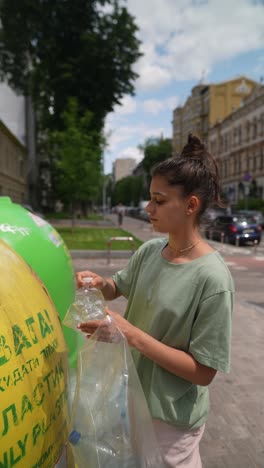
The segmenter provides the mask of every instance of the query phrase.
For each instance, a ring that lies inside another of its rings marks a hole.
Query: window
[[[261,151],[258,155],[257,162],[258,160],[257,169],[261,169],[262,167],[261,168],[262,162],[262,156]]]
[[[234,128],[233,133],[233,146],[236,146],[237,144],[237,128]]]
[[[228,166],[227,161],[226,159],[224,163],[225,165],[225,177],[228,177]]]
[[[234,169],[233,174],[236,175],[237,173],[237,169],[238,165],[237,162],[237,158],[235,155],[234,160]]]
[[[263,169],[264,165],[264,149],[262,149],[262,152],[260,154],[260,160],[259,169]]]
[[[250,140],[250,129],[251,125],[249,121],[248,121],[246,125],[246,139],[248,143]]]
[[[252,160],[252,171],[256,171],[256,155],[253,155]]]
[[[241,156],[239,153],[238,160],[238,174],[242,173],[241,172]]]
[[[253,125],[253,139],[257,138],[257,120],[258,119],[254,118]]]
[[[223,136],[220,136],[219,153],[220,151],[220,153],[223,152]]]
[[[239,145],[242,144],[242,131],[241,124],[238,128],[238,143]]]
[[[262,113],[260,118],[261,122],[260,131],[261,135],[264,135],[264,113]]]
[[[224,139],[224,152],[227,152],[228,147],[228,143],[227,134],[225,134]]]

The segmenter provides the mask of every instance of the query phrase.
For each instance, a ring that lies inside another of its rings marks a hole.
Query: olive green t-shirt
[[[229,372],[230,362],[231,321],[234,288],[232,278],[228,269],[219,253],[215,251],[186,263],[179,264],[171,263],[162,257],[162,251],[167,243],[167,239],[158,238],[145,243],[136,252],[130,260],[127,267],[114,275],[113,279],[120,293],[128,299],[125,318],[134,325],[166,345],[190,353],[199,363],[224,372]],[[194,384],[167,371],[133,348],[132,354],[152,416],[182,428],[197,428],[204,424],[208,413],[209,405],[208,388]]]

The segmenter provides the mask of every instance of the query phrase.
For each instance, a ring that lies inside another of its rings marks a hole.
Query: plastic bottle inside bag
[[[74,429],[69,436],[69,441],[72,445],[74,449],[75,460],[80,468],[90,467],[92,468],[96,467],[109,468],[141,468],[140,460],[136,460],[130,453],[129,457],[127,453],[122,453],[116,446],[118,442],[116,438],[114,446],[106,441],[103,442],[99,441],[95,444],[89,435],[83,434]],[[122,442],[119,443],[122,447]]]

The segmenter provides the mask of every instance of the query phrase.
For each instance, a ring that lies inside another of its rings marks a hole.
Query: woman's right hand
[[[84,279],[86,278],[90,278],[92,280],[88,283],[89,287],[91,287],[95,288],[100,289],[100,290],[104,288],[106,284],[106,280],[102,277],[90,271],[82,271],[76,273],[76,277],[77,287],[79,288],[88,284],[87,283]]]

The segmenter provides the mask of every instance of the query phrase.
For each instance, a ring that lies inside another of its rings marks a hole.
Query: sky
[[[144,157],[138,148],[148,137],[172,137],[172,127],[173,109],[179,105],[183,105],[193,86],[199,83],[215,83],[244,75],[259,82],[264,75],[264,0],[127,0],[125,3],[129,11],[134,17],[139,29],[138,35],[141,42],[141,51],[143,55],[133,67],[139,76],[135,83],[135,96],[125,95],[120,106],[116,106],[113,112],[107,116],[105,128],[108,144],[104,157],[104,169],[106,174],[112,173],[112,164],[116,158],[133,157],[138,163]]]

